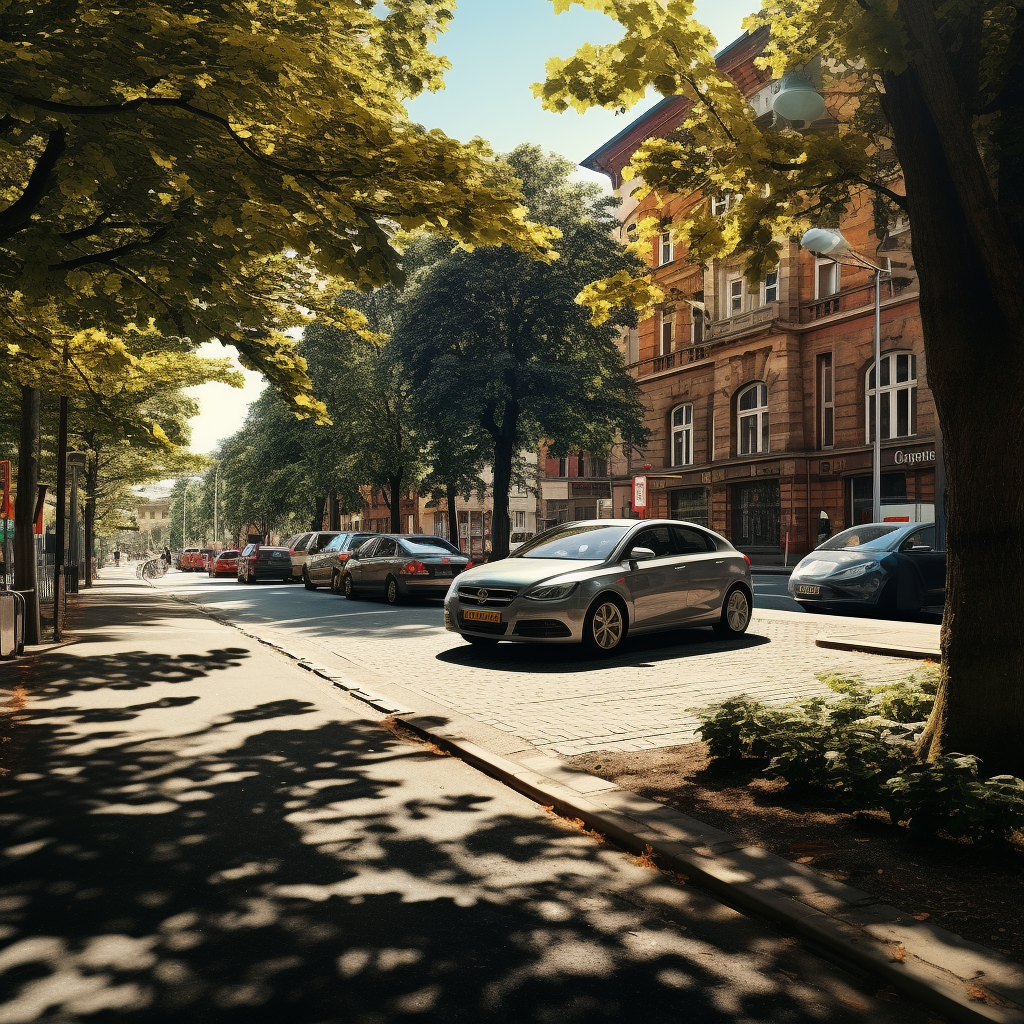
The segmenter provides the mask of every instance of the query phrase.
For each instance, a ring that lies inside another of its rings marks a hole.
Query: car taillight
[[[408,575],[419,574],[429,574],[427,569],[420,561],[410,561],[400,570],[400,574]]]
[[[463,568],[463,571],[473,568],[473,563],[470,559]]]
[[[351,556],[351,552],[340,552],[337,556],[337,560],[341,563],[346,562]]]
[[[751,564],[751,561],[749,557],[745,554],[743,556],[748,566],[752,565]]]
[[[289,552],[290,555],[294,555],[296,553],[295,550],[296,549],[290,549]]]

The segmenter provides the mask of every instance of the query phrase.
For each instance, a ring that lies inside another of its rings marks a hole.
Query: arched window
[[[767,387],[764,383],[755,383],[747,387],[739,393],[737,401],[737,422],[738,450],[740,455],[768,453],[769,449],[769,421]]]
[[[886,440],[912,436],[917,433],[917,360],[913,353],[895,352],[882,355],[880,362],[880,387],[878,391],[878,409],[881,440]],[[875,370],[873,362],[865,375],[866,411],[866,443],[872,443],[875,435],[876,401]]]
[[[693,464],[693,435],[692,418],[693,408],[691,404],[684,404],[673,408],[671,416],[671,466],[686,466]]]

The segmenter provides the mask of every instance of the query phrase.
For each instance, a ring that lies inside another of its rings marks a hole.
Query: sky
[[[532,83],[544,80],[544,66],[549,56],[569,57],[583,42],[602,43],[614,41],[622,32],[609,17],[576,6],[556,17],[551,0],[458,0],[454,21],[434,47],[451,61],[444,91],[419,97],[408,106],[411,118],[429,128],[439,128],[460,141],[479,136],[489,141],[496,152],[507,152],[522,142],[531,142],[579,162],[661,98],[653,94],[624,115],[602,110],[556,114],[544,111],[529,89]],[[200,404],[200,413],[192,422],[192,451],[207,453],[242,425],[246,411],[265,386],[259,374],[243,370],[247,384],[240,390],[216,383],[189,390]],[[700,0],[696,16],[716,34],[720,49],[740,35],[742,18],[758,6],[756,0]],[[231,351],[214,342],[199,351],[208,356],[230,355]],[[581,169],[581,176],[607,183],[604,178]]]

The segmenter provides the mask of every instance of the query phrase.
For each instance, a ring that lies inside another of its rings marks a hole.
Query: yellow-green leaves
[[[290,0],[179,4],[164,0],[142,5],[93,0],[86,4],[4,3],[0,87],[0,220],[1,305],[15,293],[29,324],[40,309],[53,307],[64,330],[100,329],[118,334],[126,322],[153,320],[161,331],[197,345],[215,337],[235,344],[246,364],[261,370],[302,415],[323,416],[300,361],[292,354],[283,332],[331,309],[336,290],[324,281],[367,290],[401,278],[394,232],[424,230],[445,234],[461,245],[508,245],[541,259],[552,259],[555,233],[527,220],[518,187],[480,141],[463,144],[409,122],[402,103],[423,89],[439,88],[447,62],[428,47],[451,18],[450,7],[431,0],[336,0],[321,4]]]

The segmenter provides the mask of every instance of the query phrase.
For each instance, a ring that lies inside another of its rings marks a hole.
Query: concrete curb
[[[660,866],[686,876],[731,905],[781,925],[837,957],[874,974],[901,991],[962,1024],[1024,1024],[1024,968],[1007,957],[879,901],[871,895],[775,855],[686,815],[543,755],[515,761],[496,755],[448,730],[437,718],[401,714],[396,718],[422,737],[563,816],[578,819],[633,853],[649,852]]]
[[[837,635],[823,634],[815,639],[816,646],[823,648],[852,651],[917,660],[941,661],[941,651],[937,648],[927,648],[923,645],[910,646],[890,644]]]

